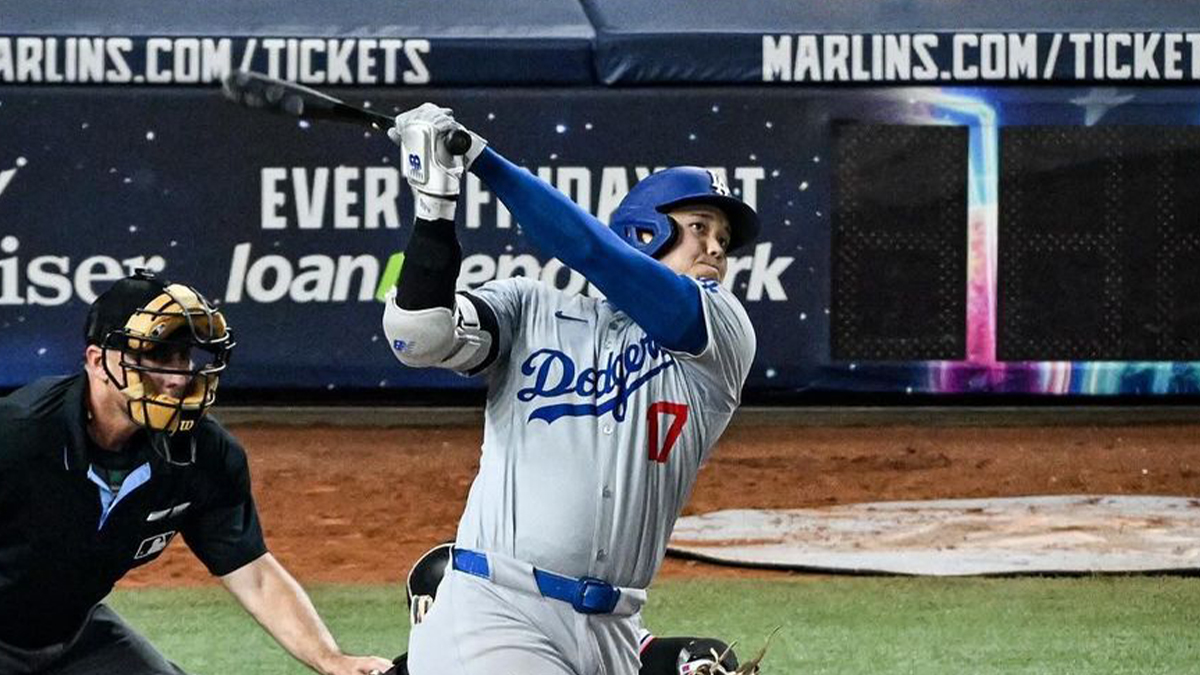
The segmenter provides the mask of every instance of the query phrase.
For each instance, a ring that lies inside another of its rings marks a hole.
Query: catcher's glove
[[[737,657],[733,652],[732,645],[727,645],[722,641],[715,639],[703,638],[688,641],[686,645],[680,649],[678,654],[675,673],[679,675],[715,675],[734,672],[738,665]]]
[[[731,644],[720,654],[710,647],[707,655],[699,654],[692,656],[685,663],[684,656],[687,651],[682,652],[680,658],[680,675],[758,675],[760,671],[759,665],[765,655],[771,639],[779,631],[780,627],[776,627],[768,637],[763,647],[755,657],[745,663],[738,665],[735,659],[730,660],[733,644]]]

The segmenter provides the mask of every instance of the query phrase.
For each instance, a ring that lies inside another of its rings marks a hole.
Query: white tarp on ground
[[[991,574],[1094,573],[1172,571],[1200,571],[1200,499],[1180,497],[1113,496],[1046,496],[1032,497],[871,503],[808,509],[774,510],[730,510],[679,518],[668,551],[699,559],[746,566],[852,573],[880,573],[945,576]]]

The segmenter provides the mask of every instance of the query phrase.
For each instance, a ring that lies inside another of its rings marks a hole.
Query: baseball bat
[[[380,131],[385,131],[393,126],[393,117],[350,105],[339,99],[297,83],[270,77],[254,71],[234,70],[223,79],[222,92],[227,99],[246,107],[308,120],[324,120],[365,126]],[[445,145],[451,154],[461,155],[468,151],[472,142],[469,134],[461,130],[450,131]]]

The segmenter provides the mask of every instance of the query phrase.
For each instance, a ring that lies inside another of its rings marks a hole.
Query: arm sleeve
[[[456,279],[461,266],[462,252],[456,235],[454,223],[448,220],[430,221],[416,218],[413,231],[405,249],[404,262],[397,280],[394,301],[399,308],[412,311],[441,307],[449,309],[453,307]]]
[[[485,370],[499,355],[495,318],[489,307],[464,293],[455,294],[456,279],[461,266],[462,254],[452,221],[415,219],[413,232],[406,247],[404,263],[395,287],[386,299],[383,327],[395,357],[403,363],[415,367],[436,366],[471,375]]]
[[[471,168],[503,202],[536,246],[585,276],[616,306],[626,313],[663,347],[690,353],[702,352],[707,342],[699,294],[694,283],[659,262],[629,246],[608,228],[553,187],[505,159],[489,147],[484,150]]]
[[[712,412],[731,413],[740,402],[741,390],[750,370],[756,351],[756,335],[747,313],[735,296],[715,280],[692,280],[700,295],[706,332],[711,337],[699,354],[677,353],[681,366],[693,372],[704,384],[699,390],[706,409]]]

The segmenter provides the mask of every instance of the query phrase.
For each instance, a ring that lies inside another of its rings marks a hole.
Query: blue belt
[[[610,614],[616,607],[621,590],[600,579],[589,577],[577,579],[534,568],[533,573],[537,587],[543,596],[569,603],[578,612],[584,614]],[[486,554],[466,549],[454,548],[452,552],[453,569],[490,580],[489,564]]]

